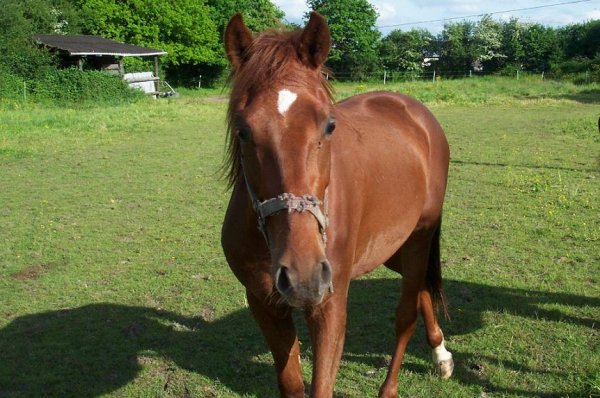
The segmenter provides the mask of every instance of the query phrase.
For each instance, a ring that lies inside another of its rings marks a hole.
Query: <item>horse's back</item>
[[[413,98],[405,95],[391,92],[376,91],[350,97],[336,104],[336,111],[344,117],[353,121],[352,124],[356,126],[357,121],[363,122],[365,128],[372,131],[370,135],[377,132],[380,128],[394,130],[401,136],[416,132],[415,142],[427,142],[426,147],[430,149],[447,149],[448,145],[442,129],[437,120],[425,105]]]

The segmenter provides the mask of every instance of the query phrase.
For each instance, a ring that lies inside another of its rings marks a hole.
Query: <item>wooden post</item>
[[[119,73],[122,78],[123,78],[125,73],[124,68],[124,62],[123,58],[120,58],[119,61]]]
[[[78,60],[78,67],[80,71],[83,71],[83,57],[79,57]]]
[[[433,77],[432,82],[434,83],[436,82],[435,78],[436,80],[436,73],[434,69],[433,73]]]
[[[387,75],[387,70],[384,69],[384,73],[383,84],[386,85]]]
[[[157,78],[159,78],[159,65],[158,56],[154,56],[154,77]],[[154,83],[156,92],[159,92],[159,80],[157,79]]]

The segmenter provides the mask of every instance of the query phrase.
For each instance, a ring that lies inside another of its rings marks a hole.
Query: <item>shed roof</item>
[[[164,51],[119,42],[96,36],[84,35],[37,35],[35,38],[38,43],[67,52],[71,55],[99,55],[122,56],[141,56],[139,57],[161,55],[168,54]]]

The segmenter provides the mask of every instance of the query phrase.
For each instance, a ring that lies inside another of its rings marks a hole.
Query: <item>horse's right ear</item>
[[[299,53],[301,61],[307,66],[315,69],[320,67],[325,61],[329,53],[331,40],[330,33],[326,20],[318,13],[313,11],[310,15],[309,21],[303,30],[300,40]]]
[[[247,55],[247,51],[254,39],[252,34],[245,24],[241,15],[242,14],[236,13],[230,20],[225,31],[224,40],[226,54],[231,64],[237,71],[243,64]]]

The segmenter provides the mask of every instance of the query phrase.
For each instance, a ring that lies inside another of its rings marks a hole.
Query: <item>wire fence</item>
[[[333,73],[327,76],[328,80],[377,82],[385,84],[397,82],[428,81],[435,82],[446,79],[453,79],[499,75],[492,73],[488,73],[481,71],[473,70],[436,71],[414,72],[405,72],[382,70],[359,74],[354,73]],[[524,78],[538,78],[542,80],[556,80],[571,81],[580,84],[600,83],[600,71],[593,71],[589,70],[581,73],[574,73],[568,74],[542,71],[538,73],[515,70],[509,73],[503,72],[500,76],[511,77],[517,80]]]

